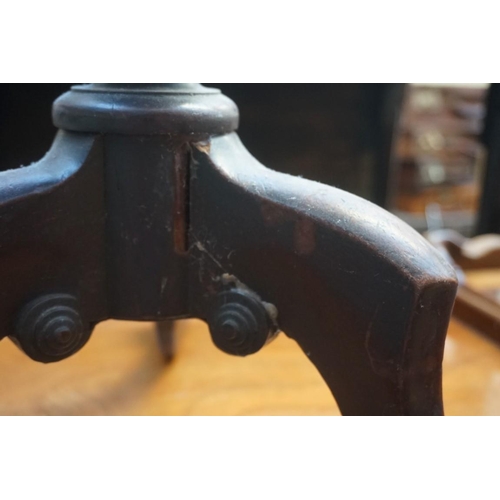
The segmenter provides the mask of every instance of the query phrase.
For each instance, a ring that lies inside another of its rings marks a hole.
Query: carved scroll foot
[[[328,384],[344,415],[442,415],[441,369],[445,336],[457,285],[453,269],[423,238],[400,220],[369,202],[334,188],[271,171],[259,164],[244,148],[236,134],[215,138],[210,144],[194,148],[191,177],[191,305],[197,316],[210,322],[222,294],[242,290],[261,302],[268,312],[268,319],[297,342]],[[237,343],[245,342],[251,330],[246,321],[232,323],[226,330],[228,338]]]

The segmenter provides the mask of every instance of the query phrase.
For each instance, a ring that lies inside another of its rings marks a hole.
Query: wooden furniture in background
[[[439,205],[444,227],[453,228],[469,235],[473,232],[481,191],[481,181],[484,153],[480,138],[483,128],[487,85],[479,84],[413,84],[406,87],[406,96],[400,122],[400,129],[395,149],[395,160],[398,172],[393,199],[393,210],[419,230],[435,229],[427,226],[429,222],[426,212],[429,205]]]
[[[500,343],[500,235],[494,234],[486,234],[471,238],[466,238],[454,230],[437,230],[426,233],[427,237],[452,264],[455,268],[459,279],[459,287],[453,313],[455,317],[460,319],[496,341]]]
[[[1,251],[0,256],[0,338],[9,337],[33,360],[45,363],[63,361],[83,348],[97,325],[106,320],[159,321],[197,318],[207,322],[214,344],[229,355],[246,356],[258,352],[282,331],[294,339],[328,385],[344,415],[439,415],[443,413],[441,368],[445,336],[457,286],[452,267],[420,235],[391,214],[361,198],[339,189],[265,168],[245,148],[236,133],[240,117],[236,105],[217,90],[196,84],[92,84],[76,86],[55,101],[52,116],[59,131],[49,152],[40,161],[26,167],[0,172]]]

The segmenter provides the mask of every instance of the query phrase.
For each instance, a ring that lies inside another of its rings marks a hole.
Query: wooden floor
[[[0,415],[338,415],[338,410],[326,386],[314,368],[293,341],[282,335],[276,341],[254,356],[242,359],[231,357],[216,350],[203,323],[196,321],[177,322],[178,345],[176,358],[169,366],[164,364],[157,348],[153,324],[145,323],[108,322],[98,327],[87,347],[70,359],[55,365],[41,365],[28,360],[8,339],[0,342]],[[446,414],[451,415],[500,415],[500,347],[453,320],[449,329],[444,366],[444,389]]]

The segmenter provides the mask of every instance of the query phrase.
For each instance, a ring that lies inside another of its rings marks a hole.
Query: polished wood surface
[[[70,359],[54,365],[43,365],[32,362],[7,340],[0,343],[0,415],[339,415],[338,410],[325,383],[295,343],[283,335],[256,355],[244,359],[234,358],[218,351],[212,344],[204,324],[197,321],[177,322],[178,350],[175,360],[169,365],[164,364],[156,342],[154,324],[146,323],[106,322],[98,327],[87,347]],[[446,415],[500,415],[500,347],[453,319],[447,338],[444,367],[444,395]]]
[[[467,271],[466,276],[468,285],[473,288],[479,291],[500,288],[500,269],[491,269],[483,269],[471,270]]]

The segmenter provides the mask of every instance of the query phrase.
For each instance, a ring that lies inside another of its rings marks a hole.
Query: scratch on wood
[[[199,240],[195,240],[197,241],[193,245],[201,252],[202,252],[208,256],[218,267],[224,271],[225,270],[221,263],[211,254]]]

